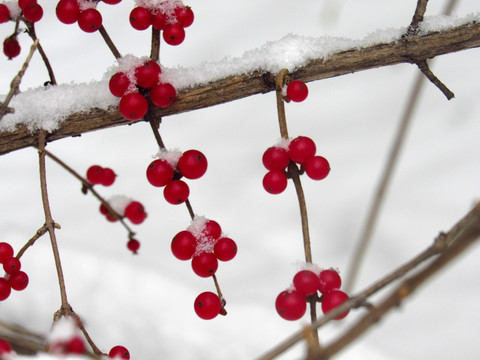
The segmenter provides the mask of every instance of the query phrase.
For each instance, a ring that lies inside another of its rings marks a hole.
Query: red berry
[[[9,21],[10,17],[10,12],[7,6],[3,4],[0,4],[0,23],[4,23],[8,21]]]
[[[125,217],[126,217],[134,224],[139,224],[143,222],[147,216],[147,214],[145,211],[144,207],[140,202],[136,201],[133,201],[129,203],[125,209]]]
[[[164,12],[159,11],[153,14],[152,15],[152,26],[157,30],[162,30],[165,28],[166,22],[166,16]]]
[[[56,13],[57,17],[62,23],[67,24],[72,24],[78,21],[78,18],[80,13],[80,9],[77,0],[60,0],[56,7]]]
[[[29,277],[26,273],[22,271],[18,271],[17,273],[11,274],[8,280],[9,284],[11,288],[17,291],[21,291],[25,289],[28,285],[29,281]]]
[[[302,270],[295,275],[293,279],[293,284],[296,290],[304,296],[308,296],[312,295],[316,293],[319,287],[319,280],[317,275],[311,271],[307,270]]]
[[[148,28],[152,23],[152,21],[150,11],[143,7],[136,7],[131,11],[129,19],[131,24],[134,29],[139,30],[144,30]]]
[[[342,291],[338,290],[334,290],[322,296],[322,300],[321,307],[324,314],[328,313],[348,300],[348,295]],[[343,319],[349,314],[349,310],[334,318],[337,320]]]
[[[203,292],[195,298],[194,307],[195,313],[201,318],[205,320],[209,320],[215,318],[220,312],[222,305],[220,298],[215,293],[209,292]]]
[[[199,254],[194,256],[193,256],[191,265],[193,270],[198,276],[203,277],[208,277],[214,275],[218,267],[218,261],[216,257],[213,253],[207,252],[203,252]]]
[[[177,205],[185,202],[188,198],[190,191],[188,185],[184,181],[180,180],[173,180],[166,185],[164,189],[164,198],[171,204]]]
[[[73,336],[66,344],[66,349],[67,353],[74,354],[82,354],[86,352],[86,348],[84,340],[79,336]]]
[[[103,182],[105,175],[104,168],[98,165],[92,165],[94,166],[90,166],[87,172],[86,176],[88,181],[93,184],[100,184]]]
[[[184,28],[188,27],[193,23],[194,19],[194,14],[192,10],[189,6],[185,6],[187,7],[179,7],[175,8],[175,16],[177,20]]]
[[[101,15],[99,11],[93,8],[87,8],[89,9],[82,10],[79,15],[78,20],[78,24],[81,29],[85,32],[90,33],[97,31],[102,25],[103,20]]]
[[[291,141],[289,145],[288,152],[290,159],[299,164],[303,164],[307,161],[315,156],[316,150],[316,146],[313,140],[307,137],[303,136],[299,136]]]
[[[20,54],[21,48],[19,43],[15,37],[9,37],[4,40],[3,47],[3,51],[5,55],[6,55],[8,59],[12,59]]]
[[[288,151],[283,148],[274,146],[267,149],[264,153],[262,159],[263,164],[267,170],[284,170],[288,166],[289,160]]]
[[[316,180],[321,180],[325,178],[329,174],[330,170],[330,166],[328,160],[321,156],[314,156],[305,162],[304,167],[306,173],[311,179]]]
[[[341,278],[337,271],[336,271],[332,269],[328,269],[320,272],[319,277],[319,291],[323,294],[325,294],[332,291],[340,288],[342,283]]]
[[[184,41],[185,37],[185,31],[182,25],[178,23],[172,23],[166,25],[163,31],[163,37],[166,43],[170,45],[178,45],[182,43]]]
[[[109,85],[110,92],[115,96],[118,97],[122,97],[125,93],[129,87],[131,83],[127,76],[122,72],[117,72],[110,78]]]
[[[14,256],[14,251],[12,247],[9,243],[4,242],[0,242],[0,263],[2,263],[7,259]]]
[[[14,274],[20,271],[21,267],[21,263],[19,259],[15,257],[11,257],[6,259],[5,259],[3,263],[3,267],[6,273],[12,275],[10,274]]]
[[[144,63],[144,64],[140,66],[135,69],[136,82],[138,86],[146,88],[150,88],[154,86],[158,83],[161,70],[160,66],[155,61],[149,60]]]
[[[103,2],[105,2],[107,4],[114,5],[119,3],[123,0],[103,0]]]
[[[156,187],[162,187],[168,184],[173,178],[174,174],[174,170],[171,164],[165,160],[161,159],[158,159],[151,162],[146,171],[146,177],[150,184]]]
[[[105,215],[109,214],[108,210],[105,206],[104,204],[101,204],[99,208],[100,213],[104,215]]]
[[[29,3],[23,10],[23,14],[26,20],[27,20],[33,23],[38,22],[43,16],[43,9],[39,4],[35,3]]]
[[[301,81],[296,80],[291,82],[288,84],[286,92],[287,92],[287,97],[291,100],[295,102],[299,102],[303,101],[307,98],[308,94],[308,88],[306,84]]]
[[[217,239],[221,236],[222,230],[220,225],[216,221],[212,220],[208,220],[207,222],[206,220],[205,226],[202,232],[205,237],[214,238],[212,239]]]
[[[37,3],[37,0],[18,0],[18,4],[19,8],[23,10],[28,6]]]
[[[276,170],[272,170],[265,175],[263,179],[263,186],[265,190],[271,194],[280,194],[286,189],[288,182],[286,175],[284,171]]]
[[[8,298],[11,292],[11,288],[7,279],[0,277],[0,301],[2,301]]]
[[[177,259],[182,260],[188,260],[192,258],[194,253],[195,253],[197,241],[191,232],[185,230],[176,234],[172,240],[171,245],[171,250],[173,254]]]
[[[112,169],[108,168],[104,168],[103,171],[103,178],[101,184],[105,186],[111,186],[114,182],[116,178],[116,174],[114,173]]]
[[[237,246],[235,242],[231,239],[226,237],[221,237],[223,238],[218,239],[214,246],[214,253],[218,260],[223,261],[228,261],[234,258],[237,252]]]
[[[278,313],[283,319],[292,321],[300,319],[304,315],[306,311],[306,301],[304,297],[298,291],[292,290],[285,290],[278,295],[275,302],[275,306]]]
[[[0,339],[0,355],[4,355],[12,352],[12,349],[9,343],[6,341],[2,339]]]
[[[138,240],[131,238],[127,243],[127,247],[133,254],[137,254],[138,251],[140,247],[140,243]]]
[[[157,106],[163,108],[167,107],[172,104],[176,97],[176,91],[174,87],[169,83],[161,83],[151,88],[150,93],[150,97],[153,103]]]
[[[184,152],[179,159],[177,166],[178,169],[182,175],[189,179],[197,179],[201,177],[205,174],[208,165],[207,160],[203,153],[197,150],[189,150]]]
[[[119,345],[112,347],[108,355],[109,358],[114,358],[118,357],[121,359],[129,360],[130,359],[130,355],[128,349],[122,346]]]
[[[120,101],[119,106],[119,111],[126,119],[131,121],[141,119],[147,113],[148,109],[148,102],[144,96],[139,93],[133,92],[135,93],[130,93],[123,96]]]

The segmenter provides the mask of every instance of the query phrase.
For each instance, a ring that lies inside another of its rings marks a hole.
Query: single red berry
[[[223,261],[229,261],[233,259],[236,255],[237,253],[237,246],[235,242],[235,241],[230,238],[225,237],[221,237],[223,238],[218,239],[215,244],[214,247],[214,253],[218,260]]]
[[[27,20],[33,23],[38,22],[43,16],[43,9],[39,4],[35,3],[31,3],[26,6],[23,10],[23,14],[26,20]]]
[[[144,30],[148,28],[152,23],[151,15],[149,10],[145,8],[140,6],[141,7],[137,7],[132,10],[129,17],[130,23],[133,28],[137,30]]]
[[[209,277],[215,274],[218,267],[218,262],[217,258],[213,253],[207,252],[203,252],[199,254],[194,256],[193,256],[191,264],[193,270],[198,276],[203,277]]]
[[[316,150],[316,146],[313,140],[307,137],[303,136],[299,136],[291,141],[289,145],[288,152],[290,159],[299,164],[303,164],[307,161],[315,156]]]
[[[306,173],[311,179],[316,180],[321,180],[325,178],[329,174],[330,170],[330,166],[328,160],[321,156],[314,156],[305,162],[304,167]]]
[[[194,253],[195,253],[197,240],[190,231],[185,230],[176,234],[172,240],[171,245],[171,250],[173,254],[177,259],[182,260],[188,260],[192,258]]]
[[[263,179],[263,186],[265,190],[271,194],[280,194],[286,189],[288,182],[286,175],[284,171],[277,170],[274,170],[267,172]]]
[[[104,215],[105,215],[109,214],[108,210],[105,206],[104,204],[101,204],[99,208],[100,213]]]
[[[120,101],[119,106],[119,110],[122,115],[128,120],[134,121],[142,118],[147,113],[148,109],[148,102],[144,96],[140,93],[134,92],[135,93],[130,93],[123,96]]]
[[[118,345],[113,347],[112,347],[108,355],[109,358],[118,358],[126,360],[129,360],[130,358],[130,354],[128,350],[128,349],[123,346]]]
[[[288,151],[284,148],[274,146],[267,149],[264,153],[262,159],[263,164],[267,170],[284,170],[288,166],[289,160]]]
[[[102,0],[103,2],[107,4],[114,5],[119,3],[123,0]]]
[[[178,161],[177,168],[183,176],[189,179],[197,179],[201,177],[205,174],[208,165],[207,160],[203,153],[197,150],[188,150],[182,154]]]
[[[19,272],[10,275],[8,279],[9,284],[11,288],[17,291],[21,291],[25,289],[28,285],[29,281],[29,277],[26,273],[22,271],[17,271]]]
[[[140,247],[140,243],[138,240],[131,238],[127,243],[127,247],[133,254],[137,254],[138,251]]]
[[[8,354],[12,352],[12,349],[9,343],[3,339],[0,339],[0,355],[3,355]]]
[[[189,27],[194,21],[194,14],[191,8],[192,7],[187,6],[185,7],[178,7],[174,9],[176,19],[184,28]]]
[[[220,238],[222,231],[221,227],[218,222],[217,222],[213,220],[208,220],[205,222],[205,226],[202,232],[204,236],[211,238],[216,239]]]
[[[157,30],[164,30],[164,29],[166,25],[166,21],[167,19],[165,13],[161,12],[162,11],[158,11],[153,14],[152,15],[152,26]]]
[[[328,269],[320,272],[319,277],[319,291],[323,294],[327,294],[327,293],[340,288],[342,283],[341,278],[337,271],[336,271],[332,269]]]
[[[292,290],[285,290],[278,295],[275,302],[275,305],[277,312],[283,319],[291,321],[298,320],[305,314],[306,310],[306,301],[303,295],[301,295],[298,291]]]
[[[142,65],[136,68],[135,71],[136,82],[138,86],[145,88],[151,88],[157,84],[159,80],[159,76],[161,72],[161,68],[155,61],[149,60]]]
[[[20,271],[21,267],[21,263],[19,259],[15,257],[12,256],[12,257],[5,259],[3,263],[3,267],[6,273],[12,275],[10,274],[14,274]]]
[[[291,82],[290,82],[287,88],[286,93],[287,91],[287,97],[291,100],[295,102],[299,102],[303,101],[307,98],[308,94],[308,88],[307,86],[304,82],[296,80]]]
[[[176,97],[176,91],[173,85],[169,83],[162,83],[152,87],[150,91],[150,97],[153,103],[157,106],[163,108],[167,107],[172,104]]]
[[[125,209],[125,217],[126,217],[134,224],[139,224],[143,222],[147,216],[147,214],[145,211],[144,207],[140,202],[136,201],[133,201],[129,203]]]
[[[15,37],[9,37],[4,40],[3,45],[3,51],[5,55],[6,55],[8,59],[11,59],[19,55],[21,51],[21,48],[19,43]]]
[[[0,242],[0,263],[2,263],[7,259],[14,256],[14,251],[12,247],[9,243],[5,242]]]
[[[8,22],[10,18],[10,12],[7,6],[3,4],[0,4],[0,24],[3,23]]]
[[[162,187],[168,184],[173,178],[174,174],[174,170],[171,164],[165,160],[161,159],[157,159],[150,163],[146,171],[146,177],[150,184],[156,187]]]
[[[324,314],[328,313],[348,300],[348,295],[342,291],[338,290],[334,290],[322,296],[322,300],[321,307]],[[334,318],[337,320],[343,319],[349,314],[349,310]]]
[[[222,307],[221,301],[217,294],[210,292],[203,292],[195,298],[194,307],[195,313],[201,318],[205,320],[209,320],[215,318],[219,314]]]
[[[57,17],[62,23],[67,24],[72,24],[78,21],[78,18],[80,13],[80,9],[77,0],[60,0],[56,7],[56,13]]]
[[[175,46],[180,44],[184,41],[185,37],[185,31],[182,25],[178,23],[171,23],[166,25],[163,31],[163,37],[165,41],[167,44]]]
[[[92,184],[101,184],[104,180],[105,175],[104,168],[98,165],[91,165],[87,171],[86,176],[88,181]]]
[[[82,337],[79,336],[75,336],[73,337],[67,341],[66,346],[66,352],[72,354],[82,354],[86,352],[86,348],[85,343]]]
[[[28,6],[37,3],[37,0],[18,0],[18,4],[19,8],[23,10]]]
[[[111,186],[114,182],[116,178],[116,175],[112,169],[108,168],[104,168],[103,174],[103,178],[101,184],[105,186]]]
[[[293,279],[293,284],[296,290],[304,296],[308,296],[312,295],[316,293],[319,287],[319,280],[317,275],[311,271],[307,270],[302,270],[295,275]]]
[[[114,222],[118,221],[118,219],[112,215],[108,213],[108,214],[105,215],[106,219],[110,222]]]
[[[79,15],[78,20],[78,25],[83,31],[88,33],[92,33],[98,30],[102,25],[103,20],[101,15],[99,11],[93,8],[87,8],[89,9],[82,10]]]
[[[122,72],[118,72],[113,75],[112,76],[109,81],[109,89],[112,94],[117,97],[121,97],[126,94],[125,93],[129,87],[131,83],[127,76]]]
[[[177,205],[185,202],[188,198],[190,191],[188,185],[184,181],[180,180],[173,180],[167,184],[164,189],[164,198],[171,204]]]
[[[2,301],[8,298],[11,292],[11,288],[7,279],[0,277],[0,301]]]

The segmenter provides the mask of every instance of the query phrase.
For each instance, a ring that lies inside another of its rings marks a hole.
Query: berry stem
[[[285,83],[285,79],[288,73],[288,69],[282,69],[278,74],[276,78],[276,88],[277,110],[278,118],[281,136],[282,138],[287,139],[289,138],[286,119],[284,102],[283,91],[283,87]]]
[[[49,60],[47,56],[36,35],[34,24],[30,22],[26,21],[25,22],[25,23],[27,27],[27,32],[34,42],[38,40],[38,50],[47,69],[49,76],[51,85],[55,85],[57,84],[53,69]]]
[[[116,59],[120,59],[122,57],[120,53],[111,39],[106,30],[104,26],[100,26],[99,31],[104,40],[109,48]]]
[[[152,26],[152,30],[151,49],[151,53],[150,58],[157,63],[160,57],[160,31],[156,29]]]

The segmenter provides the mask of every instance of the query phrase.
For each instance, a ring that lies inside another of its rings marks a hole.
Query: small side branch
[[[105,42],[116,59],[118,59],[122,57],[120,53],[111,39],[106,30],[104,26],[102,25],[99,29],[99,31]]]
[[[416,63],[422,73],[436,86],[437,86],[447,98],[449,100],[453,98],[454,98],[454,93],[433,74],[428,65],[426,60],[421,61],[417,62]]]
[[[34,42],[38,40],[38,50],[47,69],[48,75],[49,73],[50,83],[53,85],[57,85],[56,80],[53,69],[49,60],[43,48],[39,42],[37,37],[36,34],[34,24],[27,21],[26,22],[27,28],[28,28],[27,32]]]
[[[407,31],[407,35],[408,34],[416,33],[418,30],[418,25],[423,21],[427,6],[428,0],[418,0],[415,12],[411,22]]]

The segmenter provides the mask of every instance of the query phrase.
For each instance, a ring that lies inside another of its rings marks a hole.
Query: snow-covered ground
[[[125,247],[127,236],[123,226],[109,223],[98,213],[98,202],[90,195],[84,196],[77,180],[47,159],[50,202],[55,220],[62,226],[58,236],[70,303],[83,318],[95,342],[105,351],[118,343],[128,347],[134,359],[254,359],[309,321],[286,322],[274,310],[275,296],[289,285],[304,256],[297,199],[291,183],[282,195],[268,195],[260,184],[265,171],[260,160],[264,150],[279,140],[274,93],[270,93],[163,119],[161,134],[168,148],[202,150],[210,163],[205,177],[189,182],[194,212],[218,221],[226,233],[237,242],[240,251],[233,261],[220,264],[217,276],[227,303],[228,316],[204,322],[195,315],[192,302],[201,291],[214,291],[213,281],[195,276],[188,263],[175,259],[170,251],[171,237],[191,223],[186,207],[167,204],[160,190],[147,184],[144,171],[158,150],[148,124],[119,127],[50,143],[47,148],[83,174],[92,163],[110,167],[119,175],[114,186],[98,190],[106,197],[123,193],[145,204],[149,218],[135,229],[142,245],[138,256],[132,256]],[[449,102],[431,83],[426,83],[406,143],[355,290],[363,288],[426,248],[440,231],[448,230],[479,198],[480,107],[477,99],[480,85],[479,49],[438,57],[431,68],[457,97]],[[318,153],[328,158],[332,168],[330,175],[320,183],[302,177],[309,213],[314,261],[321,267],[336,267],[345,275],[400,117],[418,70],[412,65],[397,65],[307,84],[311,93],[305,102],[285,104],[290,136],[307,135],[316,141]],[[161,45],[161,63],[170,68],[205,69],[203,63],[243,57],[247,51],[292,34],[308,37],[330,36],[358,41],[379,30],[398,29],[409,25],[417,1],[356,0],[300,1],[275,0],[251,1],[184,1],[193,8],[196,18],[181,46]],[[479,327],[478,244],[340,355],[339,359],[478,359],[480,344],[469,335]],[[19,249],[43,223],[36,150],[25,149],[0,157],[0,239]],[[61,25],[54,17],[55,1],[39,1],[46,13],[36,29],[61,84],[100,81],[115,62],[99,34],[83,34],[76,25]],[[22,266],[30,277],[30,286],[0,304],[0,319],[22,324],[45,335],[50,328],[53,313],[61,306],[50,244],[45,236],[22,257]],[[149,55],[149,31],[134,31],[126,20],[133,3],[126,0],[115,6],[99,5],[106,28],[122,54]],[[0,58],[0,93],[7,93],[10,79],[19,70],[31,42],[22,35],[22,54],[12,62]],[[41,86],[48,76],[36,54],[20,88],[24,90]],[[364,311],[355,311],[339,324],[326,326],[319,334],[323,341],[330,339]],[[459,0],[456,12],[460,18],[480,10],[477,0]],[[430,1],[427,16],[440,14],[446,1]],[[300,358],[304,347],[296,346],[284,359]],[[12,31],[10,23],[0,25],[1,40]]]

